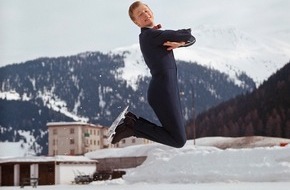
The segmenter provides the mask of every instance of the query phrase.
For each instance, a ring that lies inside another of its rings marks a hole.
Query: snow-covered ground
[[[88,185],[69,185],[41,186],[37,189],[71,189],[100,189],[113,190],[117,189],[136,190],[150,189],[163,190],[182,190],[192,189],[201,190],[207,190],[211,189],[220,190],[231,190],[235,189],[240,190],[259,190],[257,189],[268,190],[278,188],[281,190],[290,188],[290,144],[290,139],[257,137],[237,138],[231,138],[214,137],[210,138],[202,138],[197,140],[195,146],[192,141],[188,141],[186,145],[180,149],[172,148],[158,144],[140,145],[125,148],[100,150],[86,154],[88,158],[105,157],[130,156],[134,155],[137,156],[146,155],[148,156],[144,163],[139,167],[127,170],[127,174],[122,179],[94,182]],[[15,189],[15,187],[1,187],[1,189]],[[33,187],[25,187],[25,189],[29,189]]]
[[[86,185],[68,185],[46,186],[38,186],[36,189],[39,190],[271,190],[275,189],[284,190],[289,190],[290,182],[272,182],[256,183],[258,182],[251,183],[247,182],[247,183],[242,182],[220,183],[211,183],[189,184],[151,184],[145,183],[127,184],[122,181],[118,180],[108,183],[97,183]],[[1,187],[1,190],[10,190],[19,189],[19,187]],[[24,187],[25,190],[31,189],[35,189],[31,187]]]

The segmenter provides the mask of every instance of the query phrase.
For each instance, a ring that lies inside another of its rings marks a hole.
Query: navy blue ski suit
[[[182,113],[179,92],[177,77],[177,69],[173,51],[168,51],[166,46],[162,46],[166,41],[179,42],[183,41],[187,43],[185,46],[191,45],[195,42],[195,38],[191,34],[191,29],[173,30],[159,30],[151,28],[141,28],[141,32],[139,36],[139,40],[140,46],[145,62],[149,68],[152,76],[147,93],[148,101],[159,120],[162,126],[159,126],[143,118],[139,117],[134,128],[135,135],[138,137],[144,138],[170,146],[178,148],[184,146],[186,139],[185,125],[184,118]]]

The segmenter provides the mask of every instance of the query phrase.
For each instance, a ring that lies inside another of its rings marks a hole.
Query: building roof
[[[94,163],[98,163],[98,161],[96,160],[91,160],[91,159],[84,156],[56,156],[52,157],[44,156],[26,156],[28,157],[23,157],[5,158],[0,158],[0,164],[7,163],[40,163],[49,162],[66,163],[85,164]]]
[[[47,125],[48,127],[52,127],[67,126],[79,126],[81,125],[93,127],[103,128],[104,127],[98,124],[97,125],[89,123],[81,122],[48,122]]]

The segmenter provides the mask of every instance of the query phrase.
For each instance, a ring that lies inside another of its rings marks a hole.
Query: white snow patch
[[[15,92],[17,91],[13,91],[1,92],[0,90],[0,97],[1,99],[12,100],[19,100],[21,99],[19,93]]]
[[[150,72],[145,63],[140,51],[139,44],[134,44],[128,47],[118,48],[112,51],[111,53],[124,55],[124,59],[125,65],[124,67],[119,69],[118,72],[121,73],[121,77],[126,80],[131,87],[135,90],[137,89],[137,82],[139,78],[139,77],[150,76]]]
[[[44,104],[45,105],[49,108],[53,109],[54,111],[58,111],[67,116],[75,120],[76,121],[88,122],[89,119],[85,117],[81,117],[74,114],[69,111],[68,111],[66,102],[57,97],[56,95],[49,91],[44,92],[40,92],[39,90],[38,94],[38,98],[39,97],[43,100]]]
[[[20,142],[0,142],[0,158],[18,157],[22,157],[26,155],[28,151],[29,147],[25,145],[23,141],[18,141]]]
[[[182,61],[195,62],[206,67],[214,69],[227,74],[238,85],[243,86],[243,82],[238,79],[239,74],[245,73],[255,81],[257,86],[258,86],[264,81],[287,63],[290,59],[290,48],[289,44],[278,40],[273,36],[267,36],[267,39],[261,37],[251,36],[245,32],[238,29],[232,26],[224,26],[218,25],[214,26],[201,25],[191,29],[192,33],[196,38],[196,43],[190,47],[184,48],[179,48],[174,50],[175,58]],[[150,73],[143,59],[140,49],[139,44],[135,44],[130,46],[116,49],[112,51],[113,53],[120,54],[125,56],[125,68],[120,69],[122,77],[127,80],[130,85],[134,88],[136,88],[136,82],[139,76],[150,76]]]

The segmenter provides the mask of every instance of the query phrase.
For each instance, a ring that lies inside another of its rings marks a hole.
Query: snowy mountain
[[[0,110],[1,114],[0,123],[0,128],[1,132],[0,141],[18,141],[23,138],[27,139],[18,131],[30,133],[26,136],[34,136],[35,138],[31,145],[36,145],[37,153],[41,154],[45,154],[47,149],[47,134],[46,123],[54,121],[65,121],[69,120],[96,123],[105,126],[109,126],[113,120],[125,106],[129,105],[131,111],[152,121],[158,122],[154,113],[146,101],[146,94],[150,78],[144,74],[145,66],[143,62],[128,58],[129,52],[104,54],[99,52],[87,52],[71,56],[54,58],[41,58],[25,62],[20,64],[10,65],[0,68]],[[194,63],[179,61],[178,63],[179,79],[182,107],[186,119],[190,119],[193,114],[193,100],[195,107],[196,114],[211,107],[236,96],[251,91],[255,88],[255,84],[250,78],[245,75],[241,77],[243,85],[238,85],[225,74],[212,69],[201,66]],[[130,78],[134,76],[134,84]],[[129,64],[128,59],[133,61]]]
[[[75,121],[81,121],[97,123],[109,126],[112,120],[125,105],[130,105],[131,111],[156,122],[156,118],[146,103],[146,92],[150,74],[143,60],[138,43],[130,46],[114,49],[108,53],[92,52],[87,52],[65,57],[49,58],[42,58],[0,68],[0,98],[6,100],[1,102],[2,106],[10,105],[9,101],[14,100],[20,101],[13,104],[17,111],[17,106],[21,106],[21,101],[29,101],[31,108],[41,110],[45,107],[64,116],[46,117],[40,120],[41,111],[33,115],[33,119],[37,122],[41,129],[45,133],[45,122],[59,118],[69,118]],[[179,79],[183,109],[186,119],[191,119],[193,103],[197,114],[238,95],[251,91],[255,88],[254,81],[258,86],[271,75],[286,64],[289,60],[290,48],[288,44],[273,36],[266,39],[251,36],[244,32],[232,27],[206,26],[192,28],[193,34],[198,41],[192,47],[176,49],[174,54],[178,60]],[[0,128],[3,133],[0,140],[4,141],[11,139],[18,141],[21,137],[19,131],[32,131],[29,135],[34,136],[37,132],[33,131],[33,126],[24,126],[21,122],[30,118],[19,118],[18,123],[11,127],[11,122],[1,120]],[[40,138],[36,138],[37,145],[44,146],[40,150],[46,152],[45,137],[37,134]],[[9,117],[9,112],[4,113],[12,122],[16,119]],[[279,33],[285,39],[285,30]]]
[[[196,37],[197,41],[194,45],[187,48],[180,48],[175,50],[175,55],[176,59],[184,61],[193,62],[209,68],[212,68],[229,75],[231,79],[235,81],[236,84],[243,85],[243,82],[239,78],[240,75],[244,73],[253,79],[258,86],[276,71],[284,66],[290,59],[290,45],[287,43],[280,40],[277,40],[275,36],[268,36],[268,38],[258,38],[254,36],[251,36],[245,32],[232,27],[212,26],[200,26],[192,29],[192,34]],[[125,55],[125,65],[122,77],[130,81],[130,84],[134,85],[139,76],[142,75],[148,76],[149,73],[144,64],[138,43],[131,46],[118,48],[111,52]],[[281,35],[285,35],[285,32],[281,32]]]

